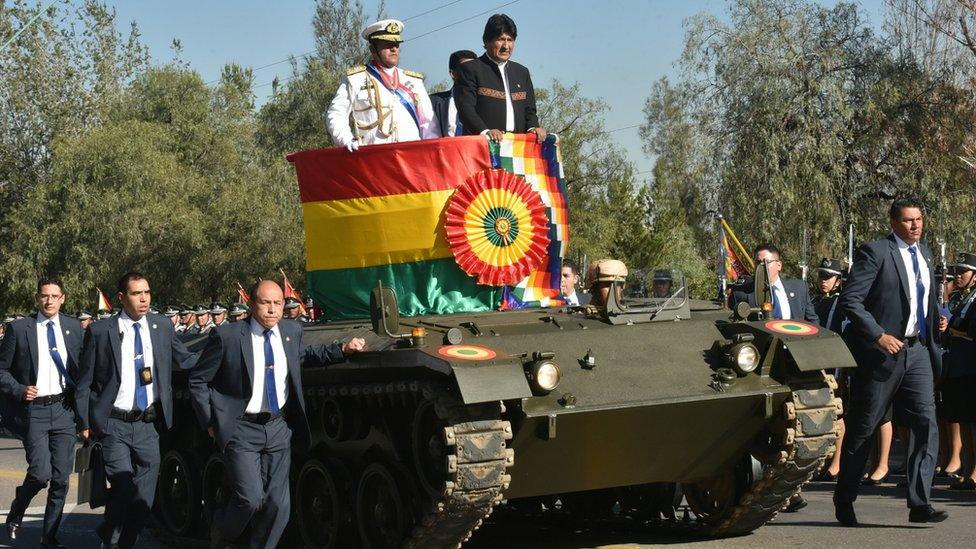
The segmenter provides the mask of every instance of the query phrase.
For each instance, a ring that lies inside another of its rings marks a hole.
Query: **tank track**
[[[783,404],[781,421],[774,425],[768,446],[753,454],[763,466],[762,477],[755,480],[726,518],[717,524],[703,526],[704,533],[710,536],[724,537],[748,534],[772,519],[819,469],[834,450],[839,427],[837,419],[842,410],[841,400],[833,395],[838,385],[833,376],[821,373],[821,377],[801,380],[790,384],[793,396]]]
[[[443,430],[445,445],[451,449],[445,461],[445,471],[447,478],[441,498],[431,500],[404,546],[409,548],[460,547],[481,525],[483,521],[503,499],[503,491],[509,487],[511,477],[504,471],[514,463],[514,451],[506,447],[506,442],[513,437],[510,423],[501,419],[503,407],[499,402],[470,405],[463,404],[453,390],[433,384],[420,385],[422,400],[433,400],[438,418],[446,424]]]

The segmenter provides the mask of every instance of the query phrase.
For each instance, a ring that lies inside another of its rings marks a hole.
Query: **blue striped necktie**
[[[74,383],[73,381],[67,372],[62,358],[58,349],[54,328],[54,322],[49,320],[46,324],[47,328],[47,332],[48,346],[50,350],[51,357],[60,375],[68,385],[70,387],[74,387]]]
[[[273,351],[270,339],[272,332],[269,328],[263,331],[264,337],[265,373],[265,387],[268,403],[270,413],[279,413],[279,408],[274,371],[275,364]]]
[[[917,252],[917,247],[913,245],[908,248],[911,256],[915,275],[916,295],[916,304],[917,310],[916,315],[918,334],[923,341],[927,339],[927,333],[928,329],[925,318],[925,288],[921,276],[920,267]]]
[[[145,362],[141,334],[140,330],[141,326],[138,322],[132,324],[134,332],[134,357],[135,379],[135,395],[134,402],[135,408],[141,411],[145,411],[148,407],[148,397],[146,385],[143,384],[141,378],[141,371],[145,366]]]

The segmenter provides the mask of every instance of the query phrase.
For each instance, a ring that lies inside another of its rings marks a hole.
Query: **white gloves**
[[[354,152],[358,150],[359,146],[359,142],[355,140],[352,141],[346,145],[346,149],[350,152]]]

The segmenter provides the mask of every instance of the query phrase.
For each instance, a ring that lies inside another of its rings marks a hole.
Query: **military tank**
[[[378,279],[365,300],[366,315],[307,327],[304,341],[310,345],[366,337],[367,350],[338,365],[305,367],[302,380],[313,437],[311,449],[293,456],[292,517],[286,546],[325,547],[457,547],[467,541],[499,504],[515,507],[556,501],[570,511],[590,517],[622,509],[637,516],[671,516],[682,495],[696,518],[693,528],[709,536],[745,535],[771,520],[833,451],[841,400],[834,397],[835,380],[823,371],[855,365],[840,337],[805,322],[768,320],[771,300],[762,264],[755,272],[761,307],[726,310],[721,304],[690,299],[681,272],[670,270],[672,286],[665,295],[633,296],[624,290],[651,287],[646,280],[612,282],[603,306],[568,307],[560,304],[512,310],[410,314],[418,299]],[[174,373],[175,429],[165,436],[156,510],[163,526],[171,535],[187,538],[203,535],[210,511],[225,498],[223,462],[205,433],[195,423],[184,378]]]

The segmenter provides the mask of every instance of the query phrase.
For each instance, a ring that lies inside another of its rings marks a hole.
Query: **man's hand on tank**
[[[547,136],[546,130],[542,128],[534,128],[529,131],[535,134],[539,143],[544,142]]]
[[[487,135],[490,141],[497,142],[501,141],[504,137],[504,133],[500,130],[495,129],[487,130]]]
[[[878,345],[884,350],[891,355],[895,355],[902,350],[904,344],[901,340],[890,334],[884,333],[877,340]]]
[[[948,319],[946,316],[940,315],[939,318],[939,324],[938,324],[940,333],[941,332],[945,332],[948,327]]]
[[[355,141],[352,141],[346,145],[346,149],[350,152],[354,152],[358,150],[359,148],[359,142],[354,140]]]
[[[342,350],[343,354],[351,354],[365,350],[365,340],[362,338],[354,338],[343,345]]]

